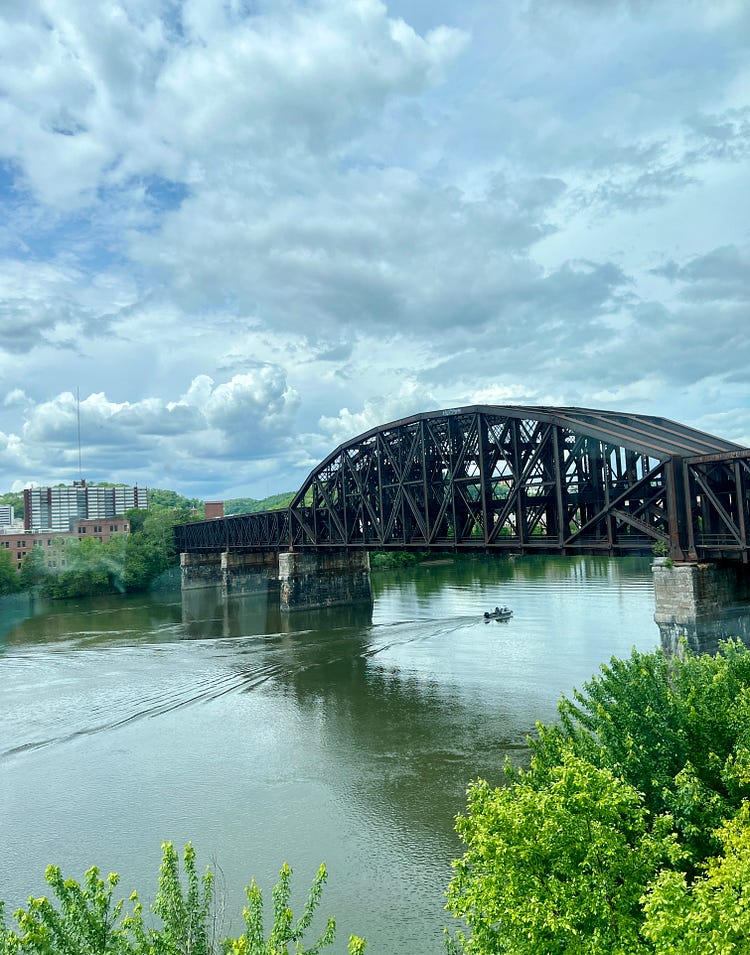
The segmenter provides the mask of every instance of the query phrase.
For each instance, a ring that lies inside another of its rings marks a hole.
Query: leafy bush
[[[150,910],[162,923],[156,928],[145,925],[143,906],[135,892],[129,898],[132,908],[125,912],[125,900],[113,901],[113,893],[120,879],[113,873],[102,879],[96,866],[88,870],[81,885],[72,879],[64,879],[58,866],[48,866],[45,876],[58,904],[45,897],[29,899],[28,908],[16,912],[17,929],[8,928],[3,918],[3,906],[0,902],[0,955],[172,955],[290,955],[290,944],[297,955],[317,955],[321,949],[332,945],[335,939],[335,921],[329,918],[323,933],[310,948],[302,948],[303,937],[312,923],[328,873],[322,864],[313,882],[302,917],[295,923],[290,904],[292,870],[285,863],[273,892],[273,924],[267,937],[264,931],[262,893],[253,879],[247,890],[248,904],[243,911],[246,930],[237,938],[218,939],[218,926],[213,903],[213,875],[209,869],[199,876],[191,844],[184,848],[183,867],[186,886],[181,881],[178,854],[170,842],[163,845],[157,896]],[[365,941],[352,935],[349,942],[349,955],[364,955]]]
[[[561,699],[559,725],[538,727],[529,770],[506,767],[507,786],[495,790],[481,780],[469,787],[467,815],[459,818],[456,827],[466,846],[448,891],[448,908],[471,932],[458,934],[453,949],[476,955],[509,952],[532,955],[563,953],[688,953],[748,951],[733,942],[750,923],[750,894],[741,887],[750,870],[750,653],[740,642],[727,642],[716,656],[687,654],[684,659],[667,659],[661,652],[632,654],[628,660],[614,660],[570,699]],[[679,924],[690,941],[678,944],[670,926]]]

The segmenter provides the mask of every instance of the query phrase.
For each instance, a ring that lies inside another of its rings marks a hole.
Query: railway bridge
[[[243,589],[241,581],[264,575],[279,580],[283,608],[364,599],[369,595],[369,552],[373,550],[460,551],[525,554],[659,555],[655,563],[656,618],[664,636],[670,617],[701,617],[727,606],[741,605],[748,596],[748,528],[750,521],[750,449],[664,418],[583,408],[474,405],[418,414],[377,427],[339,446],[311,472],[287,508],[180,525],[175,532],[183,570],[183,587],[220,579],[226,590]],[[686,634],[676,623],[670,640]]]

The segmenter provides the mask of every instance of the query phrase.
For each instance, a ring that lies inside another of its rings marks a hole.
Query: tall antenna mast
[[[78,452],[78,457],[79,479],[82,480],[81,446],[80,410],[80,402],[79,389],[77,386],[76,393],[77,428]]]

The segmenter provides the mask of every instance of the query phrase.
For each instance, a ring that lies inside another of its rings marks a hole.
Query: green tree
[[[140,528],[128,535],[125,550],[124,585],[129,590],[142,590],[147,588],[155,578],[177,564],[178,556],[175,549],[174,532],[174,525],[188,519],[184,511],[167,508],[156,507],[148,512]]]
[[[738,814],[719,828],[716,835],[722,849],[719,855],[711,858],[702,866],[703,874],[690,883],[683,872],[664,871],[650,888],[645,900],[645,922],[642,933],[653,945],[658,955],[745,955],[750,947],[750,810],[746,802]]]
[[[197,511],[199,516],[203,514],[203,503],[200,499],[194,498],[187,498],[172,490],[166,489],[153,488],[148,491],[149,510],[156,508],[163,508],[173,510],[181,510],[189,513],[193,510]]]
[[[688,871],[719,848],[713,831],[739,808],[743,798],[750,795],[750,787],[736,768],[748,762],[750,742],[750,654],[740,641],[728,641],[716,655],[687,653],[683,659],[668,659],[660,652],[645,654],[634,651],[628,660],[614,660],[570,699],[563,697],[559,705],[560,723],[553,727],[539,726],[539,739],[531,743],[539,766],[554,766],[566,748],[613,772],[643,794],[651,814],[670,813],[687,853],[685,864]]]
[[[46,577],[42,586],[45,595],[56,598],[87,596],[111,592],[114,588],[113,581],[117,573],[117,568],[112,564],[109,552],[99,540],[91,537],[85,537],[80,540],[71,539],[64,541],[60,552],[61,562],[65,562],[65,568],[58,573]]]
[[[21,567],[18,577],[19,586],[23,590],[29,590],[43,583],[49,573],[46,563],[45,556],[41,547],[33,547],[26,554],[22,560]]]
[[[12,931],[4,925],[0,906],[0,954],[5,955],[88,955],[114,953],[118,955],[136,955],[120,919],[124,902],[113,903],[112,894],[119,880],[116,874],[109,874],[106,880],[101,879],[97,867],[87,870],[82,886],[72,879],[63,879],[60,869],[55,866],[48,866],[45,877],[57,900],[57,906],[46,897],[30,898],[27,909],[16,912],[18,931]]]
[[[454,864],[455,874],[448,891],[448,909],[456,916],[464,918],[471,931],[470,939],[459,932],[459,945],[467,953],[516,953],[522,955],[594,955],[646,951],[639,937],[642,916],[640,902],[644,887],[663,862],[675,857],[676,850],[667,819],[653,830],[641,795],[608,770],[598,768],[571,753],[564,754],[561,764],[545,773],[546,783],[541,788],[534,776],[534,764],[529,773],[513,773],[513,785],[495,790],[480,780],[469,788],[468,815],[458,819],[457,830],[468,847],[464,856]]]
[[[224,511],[227,516],[231,515],[253,513],[270,510],[282,509],[288,507],[296,492],[286,492],[267,497],[263,499],[256,499],[247,497],[243,498],[230,499],[224,502]]]
[[[302,948],[302,942],[310,926],[319,903],[327,875],[325,865],[321,865],[311,887],[303,914],[295,924],[290,904],[292,871],[286,863],[280,871],[279,880],[272,892],[273,910],[273,925],[267,938],[264,931],[263,900],[261,891],[253,879],[246,891],[247,903],[243,910],[246,931],[238,938],[227,943],[226,952],[230,955],[287,955],[290,944],[294,944],[294,952],[300,955],[316,955],[323,948],[332,944],[335,938],[335,920],[328,918],[323,932],[310,949]]]
[[[664,912],[693,913],[714,905],[712,919],[720,922],[733,889],[717,890],[721,879],[736,888],[743,874],[744,845],[750,844],[747,803],[750,798],[750,652],[739,642],[728,642],[715,656],[686,654],[685,658],[668,660],[660,653],[633,653],[627,661],[614,660],[570,699],[561,699],[559,724],[539,727],[528,771],[507,769],[508,787],[495,791],[479,781],[469,791],[468,813],[456,825],[467,847],[448,890],[448,909],[465,921],[472,934],[457,936],[457,948],[476,955],[502,952],[535,953],[638,952],[658,938],[660,946],[645,951],[683,953],[667,945]],[[740,952],[729,944],[715,951]],[[650,935],[638,935],[648,922]]]
[[[0,551],[0,596],[17,592],[19,585],[18,575],[13,558],[8,550],[3,547]]]

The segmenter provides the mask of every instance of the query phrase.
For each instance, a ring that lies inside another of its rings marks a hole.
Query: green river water
[[[30,894],[44,894],[44,866],[53,861],[76,879],[91,865],[120,873],[122,897],[137,888],[143,900],[154,896],[163,839],[195,845],[199,863],[214,866],[224,906],[224,934],[241,931],[243,888],[253,875],[268,895],[282,862],[292,865],[299,904],[321,860],[331,873],[320,910],[338,919],[337,952],[344,952],[349,933],[366,935],[371,955],[441,953],[443,926],[451,924],[442,899],[460,844],[452,829],[469,781],[478,775],[500,783],[503,761],[527,759],[526,739],[538,720],[554,721],[558,697],[586,681],[609,657],[659,645],[648,559],[540,558],[451,561],[373,574],[374,606],[284,615],[266,598],[220,598],[212,591],[155,594],[36,605],[31,616],[7,606],[0,617],[0,895],[10,912]],[[515,614],[509,622],[485,622],[482,613],[498,604],[510,604]]]

